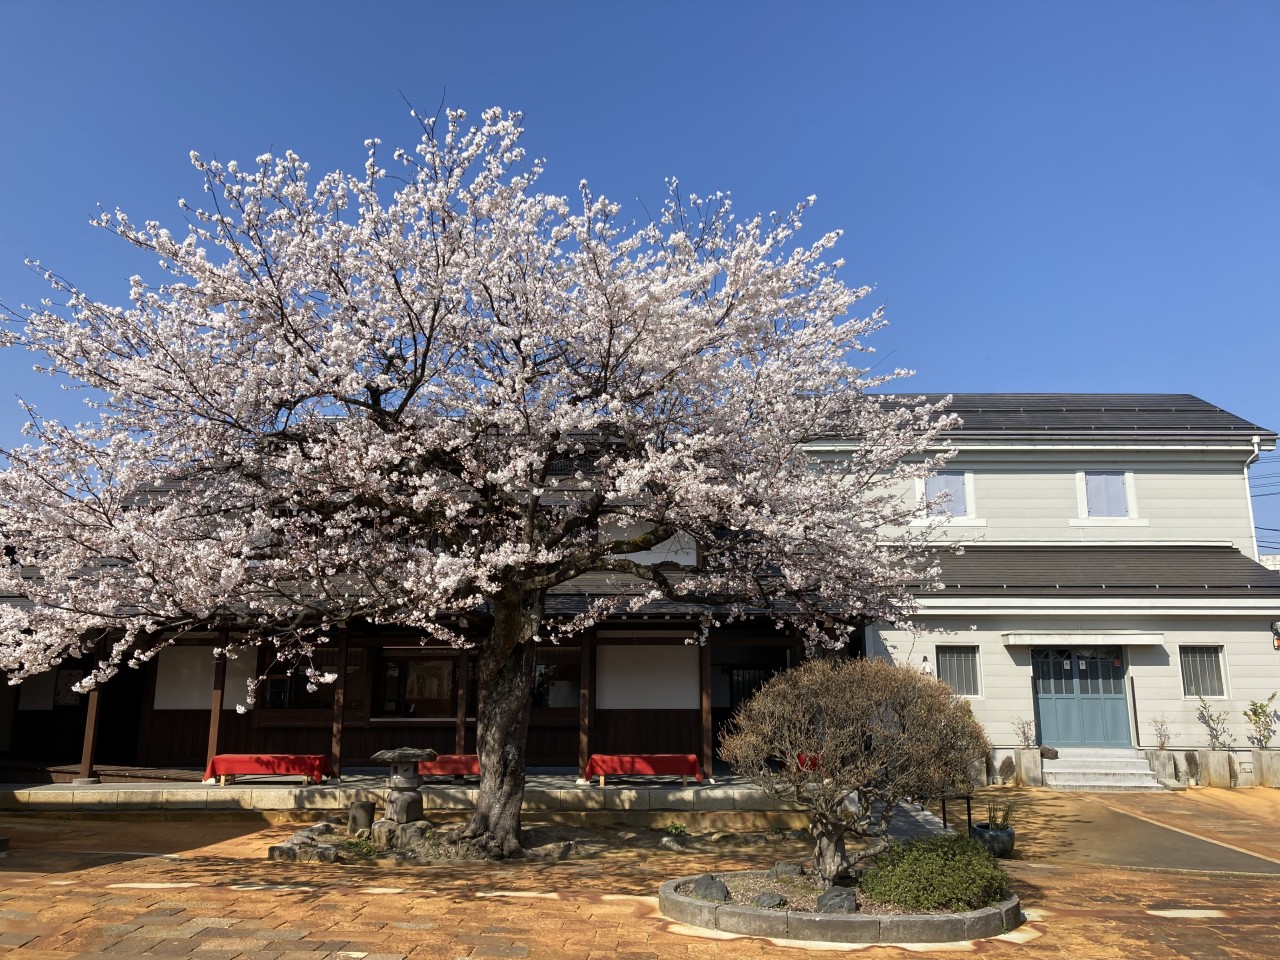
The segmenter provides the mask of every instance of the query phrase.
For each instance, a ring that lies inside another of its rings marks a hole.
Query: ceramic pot
[[[1015,840],[1015,831],[1011,828],[993,830],[988,828],[987,822],[979,822],[974,824],[970,831],[970,836],[981,843],[990,852],[997,858],[1008,858],[1012,856]]]

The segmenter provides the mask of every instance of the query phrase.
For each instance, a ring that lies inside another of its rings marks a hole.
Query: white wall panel
[[[214,672],[213,647],[198,646],[173,646],[165,649],[158,655],[157,678],[154,705],[155,710],[173,710],[210,709]],[[235,709],[238,704],[247,706],[247,681],[256,674],[256,658],[253,651],[244,651],[236,659],[228,660],[224,690],[223,710]]]
[[[601,645],[597,649],[596,686],[596,704],[599,709],[699,709],[699,690],[698,645],[649,645]]]

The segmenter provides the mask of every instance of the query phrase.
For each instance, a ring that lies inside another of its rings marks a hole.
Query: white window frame
[[[1195,644],[1178,644],[1179,674],[1181,683],[1183,699],[1187,701],[1196,701],[1202,698],[1206,700],[1224,700],[1229,699],[1228,674],[1225,656],[1225,647],[1221,644]],[[1187,693],[1185,665],[1183,658],[1183,651],[1188,649],[1203,650],[1208,649],[1217,651],[1218,668],[1222,691],[1220,694],[1191,694]]]
[[[926,481],[923,477],[916,480],[916,500],[921,517],[912,521],[912,526],[921,526],[938,523],[950,526],[968,526],[983,527],[987,525],[987,520],[978,518],[976,514],[974,474],[972,470],[939,470],[938,474],[962,475],[965,504],[965,513],[961,515],[940,514],[936,515],[928,515],[926,488]]]
[[[972,700],[983,699],[983,684],[981,664],[981,653],[979,644],[957,644],[936,644],[934,650],[934,666],[935,674],[938,680],[948,685],[954,696]],[[972,651],[976,693],[959,693],[943,678],[942,661],[942,653],[949,650]]]
[[[1124,470],[1097,468],[1077,470],[1075,474],[1078,506],[1078,517],[1069,521],[1070,526],[1149,526],[1149,520],[1139,517],[1138,513],[1134,472],[1128,469]],[[1093,517],[1089,515],[1086,476],[1094,473],[1122,473],[1125,492],[1127,515],[1122,517]]]

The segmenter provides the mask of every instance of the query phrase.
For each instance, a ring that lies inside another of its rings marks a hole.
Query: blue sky
[[[581,177],[637,214],[662,198],[664,177],[677,176],[691,192],[731,191],[740,212],[777,209],[816,193],[813,229],[842,228],[847,282],[872,284],[892,326],[873,341],[884,364],[917,369],[911,389],[946,391],[1190,392],[1273,429],[1280,427],[1276,280],[1280,269],[1280,4],[1267,2],[983,3],[390,3],[384,2],[32,3],[0,2],[0,300],[32,301],[45,293],[22,259],[37,256],[101,299],[123,299],[126,276],[147,269],[136,253],[85,224],[99,205],[178,224],[176,200],[199,192],[188,151],[229,160],[293,148],[320,170],[360,165],[366,136],[401,145],[416,138],[402,95],[421,108],[500,106],[525,112],[529,151],[548,160],[544,188],[569,193]],[[31,374],[24,356],[0,356],[0,445],[18,439],[17,394],[66,416],[67,400]],[[1262,537],[1280,552],[1280,495],[1254,501]],[[1280,492],[1280,456],[1255,466],[1257,493]]]

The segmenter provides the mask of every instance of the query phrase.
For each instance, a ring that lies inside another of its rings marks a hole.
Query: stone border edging
[[[669,919],[695,926],[743,935],[788,939],[865,944],[888,943],[938,943],[980,939],[997,936],[1021,925],[1025,919],[1016,896],[994,906],[956,914],[888,915],[818,913],[764,909],[748,905],[718,903],[700,900],[676,892],[678,887],[697,879],[696,875],[673,879],[662,884],[659,891],[659,909]],[[761,875],[766,871],[740,871],[745,875]]]

